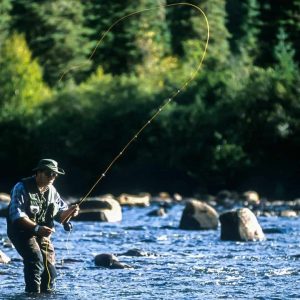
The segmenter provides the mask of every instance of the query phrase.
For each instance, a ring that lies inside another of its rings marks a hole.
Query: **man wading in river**
[[[35,175],[31,177],[23,179],[15,185],[11,193],[11,201],[8,208],[7,227],[8,236],[14,245],[19,254],[23,257],[25,282],[26,286],[25,291],[30,293],[51,292],[54,287],[54,283],[56,275],[55,262],[55,254],[53,246],[50,240],[50,236],[54,231],[54,225],[53,221],[64,222],[64,226],[66,230],[71,230],[70,223],[66,222],[72,217],[78,215],[79,208],[77,204],[68,208],[67,204],[63,201],[53,185],[55,178],[60,174],[65,175],[64,169],[58,168],[57,162],[51,159],[42,159],[34,169]]]

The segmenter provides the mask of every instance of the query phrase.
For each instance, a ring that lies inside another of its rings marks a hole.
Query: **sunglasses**
[[[58,175],[56,172],[48,170],[45,170],[44,173],[48,178],[53,177],[57,177]]]

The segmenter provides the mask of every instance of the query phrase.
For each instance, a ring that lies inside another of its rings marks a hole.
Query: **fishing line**
[[[203,62],[206,55],[207,50],[209,41],[209,24],[207,16],[201,8],[193,4],[185,2],[181,2],[172,4],[157,6],[133,12],[122,17],[115,21],[104,33],[98,41],[94,49],[88,59],[91,60],[95,54],[98,48],[107,34],[119,23],[128,18],[141,13],[153,10],[156,10],[161,7],[170,8],[168,7],[183,6],[188,6],[193,8],[197,10],[204,17],[207,29],[207,35],[203,52],[200,60],[198,65],[192,73],[190,77],[185,81],[181,87],[174,91],[170,97],[164,100],[162,106],[158,108],[156,112],[148,120],[132,137],[128,142],[106,167],[103,173],[99,176],[94,184],[86,194],[81,199],[78,204],[79,207],[87,198],[116,162],[124,153],[127,149],[138,137],[144,130],[165,108],[177,95],[186,89],[188,85],[192,82],[200,70]],[[79,64],[81,65],[74,66],[63,72],[58,82],[61,82],[67,73],[86,64]],[[71,219],[71,216],[75,209],[61,221],[62,224]],[[48,287],[50,284],[50,279],[49,281]],[[46,269],[48,267],[46,264]]]
[[[165,108],[177,95],[186,89],[188,85],[192,82],[201,68],[207,51],[209,40],[209,24],[207,16],[201,8],[193,4],[185,2],[163,5],[145,9],[133,12],[120,18],[116,21],[104,32],[102,36],[97,43],[89,58],[91,60],[105,37],[112,29],[115,26],[122,21],[132,16],[146,12],[152,10],[156,10],[161,7],[169,8],[175,6],[189,6],[199,11],[202,15],[204,17],[207,29],[207,35],[203,52],[200,60],[198,65],[192,73],[189,79],[186,80],[182,86],[175,91],[173,93],[170,97],[166,99],[162,102],[163,104],[152,116],[133,136],[128,142],[106,167],[103,173],[99,176],[94,184],[90,189],[81,199],[78,204],[79,207],[87,198],[91,194],[94,189],[99,183],[105,177],[107,173],[121,156],[122,156],[129,146],[135,141],[145,128],[151,124],[151,123]],[[67,73],[83,65],[83,64],[76,66],[72,67],[63,73],[59,80],[60,83]],[[63,224],[66,220],[70,221],[73,211],[62,220]]]
[[[50,271],[48,265],[48,249],[50,241],[49,239],[49,241],[46,239],[45,238],[46,242],[45,255],[45,267],[48,275],[48,279],[47,286],[49,291],[51,288],[51,276]]]

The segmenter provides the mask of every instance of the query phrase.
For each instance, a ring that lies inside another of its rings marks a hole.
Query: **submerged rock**
[[[112,254],[103,253],[103,254],[96,255],[94,261],[96,266],[99,266],[111,269],[119,269],[132,268],[129,265],[119,262],[118,258]]]
[[[156,256],[155,254],[151,253],[138,249],[134,248],[129,250],[124,253],[118,254],[121,256],[131,256],[140,257],[145,256],[143,257],[148,256]]]
[[[152,211],[147,214],[149,216],[164,216],[166,215],[166,211],[164,207],[161,207]]]
[[[191,200],[186,203],[185,209],[183,211],[179,227],[180,229],[199,230],[217,229],[218,225],[218,214],[215,209],[210,206],[204,202],[196,200]]]
[[[242,208],[234,211],[226,212],[220,215],[221,229],[221,240],[247,241],[252,241],[263,240],[265,237],[261,227],[258,222],[257,219],[251,210],[247,208]]]

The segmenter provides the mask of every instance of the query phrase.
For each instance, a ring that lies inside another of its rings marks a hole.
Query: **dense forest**
[[[172,0],[101,1],[97,0],[0,0],[0,162],[2,169],[0,180],[0,191],[8,192],[14,183],[22,177],[28,176],[40,158],[55,158],[66,171],[67,175],[57,180],[57,185],[64,195],[83,195],[120,150],[169,97],[186,81],[197,67],[203,54],[207,31],[204,17],[190,5],[166,6],[177,2]],[[215,193],[223,189],[239,191],[254,189],[266,197],[287,199],[300,196],[299,174],[300,132],[300,0],[189,0],[204,11],[209,21],[210,37],[207,53],[200,72],[184,91],[174,98],[129,148],[112,169],[95,193],[179,192],[187,195]],[[100,37],[117,21],[125,15],[151,8],[131,16],[116,24],[99,44]]]

